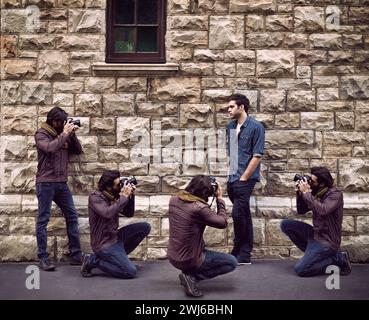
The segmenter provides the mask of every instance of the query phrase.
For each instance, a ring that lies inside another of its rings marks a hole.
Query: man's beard
[[[120,195],[121,189],[117,190],[118,189],[112,189],[112,192],[111,192],[115,199],[119,199]]]
[[[312,194],[312,195],[316,195],[322,188],[323,187],[315,187],[311,186]]]
[[[63,131],[63,127],[56,127],[54,128],[58,134],[62,133]]]

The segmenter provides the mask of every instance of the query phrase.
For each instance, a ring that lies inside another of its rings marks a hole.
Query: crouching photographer
[[[90,255],[85,255],[81,269],[82,276],[87,277],[92,277],[92,269],[97,268],[114,277],[126,279],[133,278],[137,275],[137,267],[128,259],[128,254],[134,250],[150,232],[150,225],[145,222],[134,223],[121,228],[119,228],[119,215],[122,214],[127,217],[131,217],[134,215],[135,203],[135,191],[137,182],[134,178],[129,180],[120,177],[119,171],[114,170],[110,170],[103,173],[98,183],[98,190],[94,191],[89,197],[88,207],[89,209],[89,220],[91,236],[91,246],[94,253]]]
[[[226,228],[227,224],[227,220],[225,204],[222,198],[222,191],[220,185],[216,182],[214,178],[202,175],[198,175],[193,178],[185,189],[185,191],[180,191],[176,196],[172,196],[169,203],[169,238],[168,257],[171,264],[182,272],[179,276],[180,284],[184,286],[185,292],[188,296],[199,297],[203,295],[197,286],[197,281],[213,278],[219,275],[233,271],[237,265],[237,260],[233,255],[207,250],[206,251],[203,235],[206,226],[222,229]],[[216,196],[217,212],[212,211],[207,202],[210,195]]]
[[[324,274],[328,265],[337,265],[340,269],[341,275],[347,275],[351,272],[351,268],[348,253],[344,251],[340,251],[342,223],[343,217],[343,195],[341,191],[333,186],[333,179],[328,169],[324,167],[313,167],[311,170],[311,176],[302,176],[296,175],[294,179],[296,183],[296,191],[297,213],[304,214],[312,210],[313,226],[300,221],[288,220],[283,220],[281,224],[281,229],[299,249],[303,251],[304,255],[295,266],[295,272],[300,276],[306,277]]]

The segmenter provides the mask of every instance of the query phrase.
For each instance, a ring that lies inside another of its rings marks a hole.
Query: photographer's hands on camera
[[[133,184],[129,183],[126,181],[125,181],[121,191],[121,195],[126,197],[128,198],[135,194],[136,186]]]
[[[298,181],[296,184],[296,191],[300,192],[300,194],[303,193],[312,192],[311,187],[306,178],[302,178],[304,179]]]
[[[74,124],[72,119],[68,119],[68,120],[64,126],[63,132],[68,135],[68,136],[72,134],[79,128],[78,126]]]

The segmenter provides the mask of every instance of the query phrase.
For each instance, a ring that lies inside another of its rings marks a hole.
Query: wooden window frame
[[[107,0],[106,23],[106,62],[109,63],[166,63],[165,52],[165,43],[166,21],[166,8],[167,0],[158,0],[158,33],[157,44],[158,52],[152,53],[118,53],[114,52],[114,27],[115,15],[114,8],[115,2],[120,0]],[[137,38],[137,32],[136,35]]]

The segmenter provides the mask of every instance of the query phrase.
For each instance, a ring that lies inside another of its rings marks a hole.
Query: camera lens
[[[303,181],[305,178],[307,182],[310,183],[311,183],[311,176],[307,175],[302,176],[298,174],[296,174],[293,179],[294,182],[301,181]]]
[[[127,180],[127,184],[130,184],[137,185],[138,183],[137,179],[134,177],[130,178],[122,177],[120,179],[120,184],[122,188],[124,184]]]
[[[134,177],[130,179],[129,178],[128,183],[135,185],[139,184],[138,183],[136,178]]]

